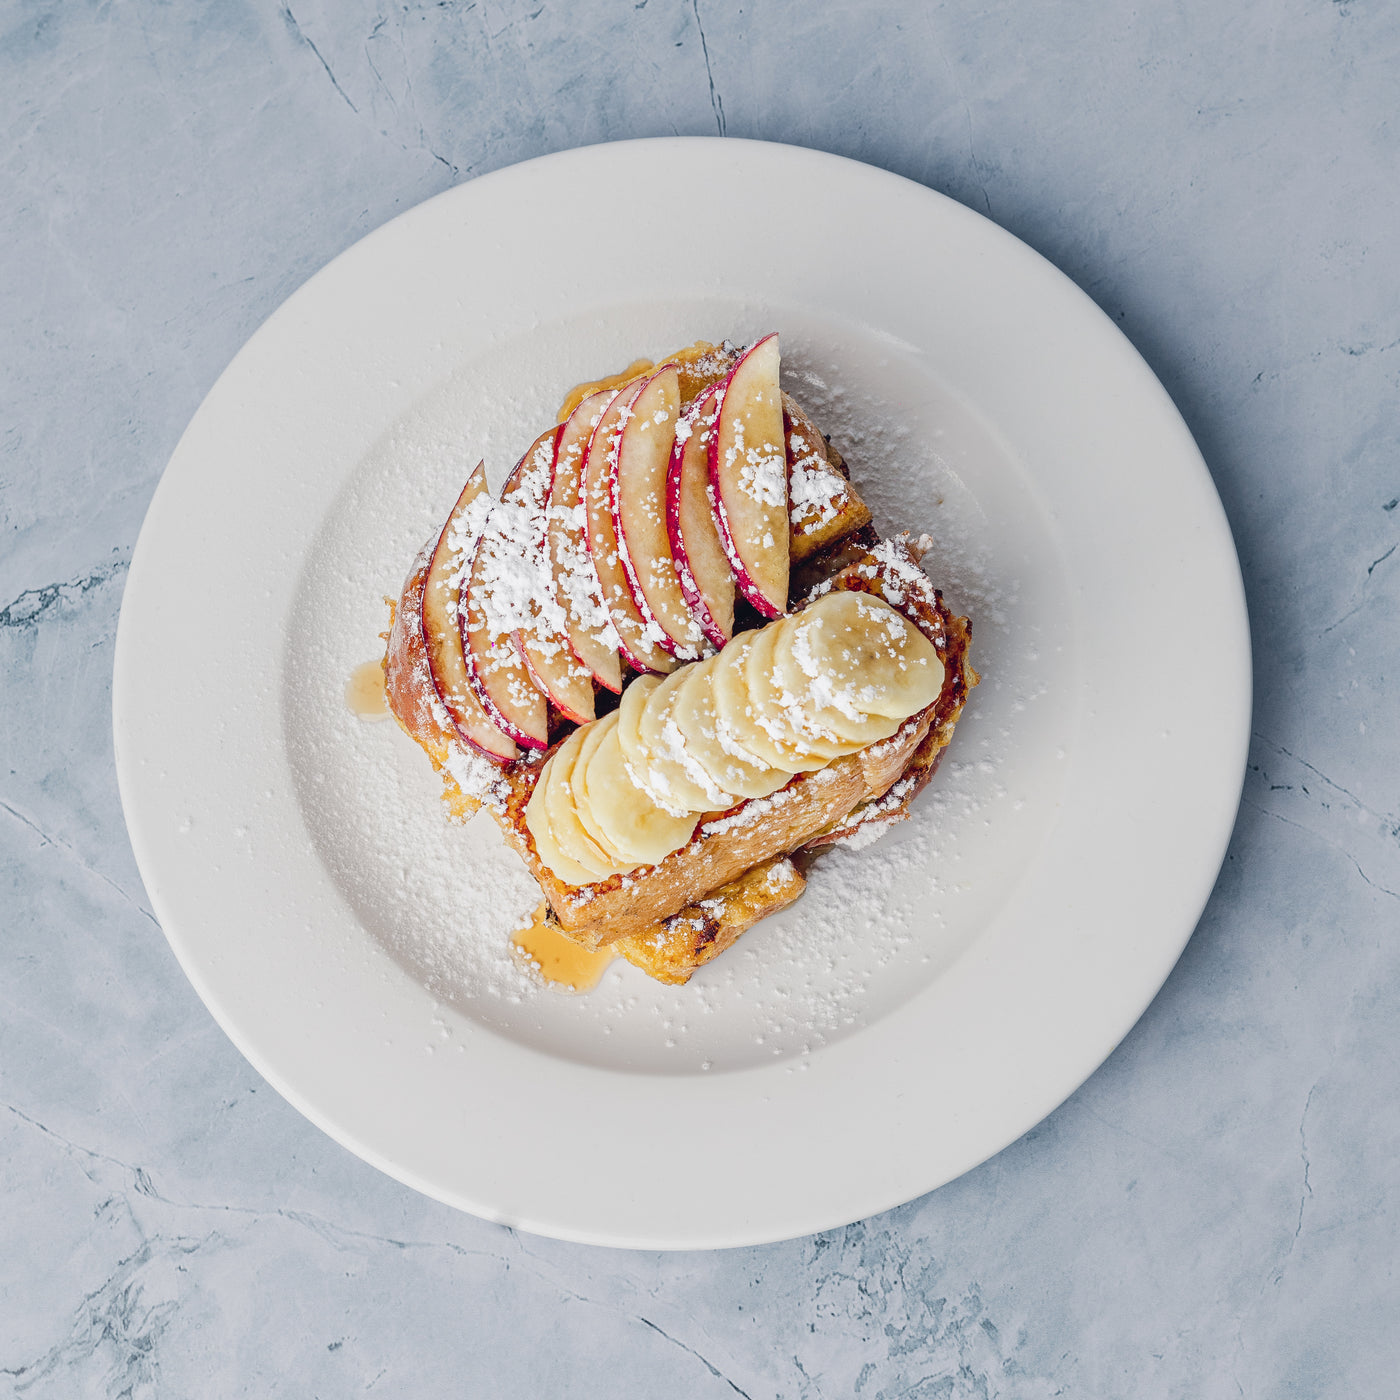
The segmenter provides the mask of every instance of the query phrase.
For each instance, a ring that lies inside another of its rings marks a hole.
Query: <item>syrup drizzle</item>
[[[346,704],[350,711],[362,720],[372,722],[389,718],[385,687],[386,683],[382,660],[375,659],[361,664],[352,671],[345,693]]]
[[[558,415],[558,422],[563,423],[578,405],[591,394],[604,390],[616,389],[636,379],[655,367],[650,359],[641,358],[635,360],[625,369],[618,373],[598,380],[585,382],[574,386],[566,395]]]
[[[591,952],[564,936],[548,919],[548,906],[542,902],[535,911],[531,925],[515,931],[513,942],[517,953],[535,966],[547,982],[577,994],[587,992],[597,985],[607,967],[616,956],[612,949],[605,947],[596,952]]]

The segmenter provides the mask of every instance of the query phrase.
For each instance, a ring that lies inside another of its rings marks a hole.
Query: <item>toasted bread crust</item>
[[[931,717],[926,711],[889,740],[813,773],[800,774],[771,797],[752,799],[700,822],[691,841],[659,862],[588,886],[570,886],[540,862],[523,815],[539,770],[532,770],[514,784],[498,820],[506,837],[523,858],[547,897],[562,932],[591,949],[603,947],[626,935],[644,931],[760,865],[799,848],[866,798],[880,794],[895,780],[926,733]]]
[[[385,657],[386,697],[390,710],[404,731],[422,747],[439,770],[445,765],[453,735],[433,684],[421,627],[414,624],[420,619],[429,561],[425,550],[415,561],[393,613]]]
[[[707,897],[648,929],[619,938],[612,946],[624,958],[657,980],[670,985],[684,985],[695,971],[731,947],[744,932],[760,920],[794,902],[805,890],[805,878],[789,859],[783,857],[756,867]]]
[[[414,563],[397,604],[391,601],[391,622],[384,661],[387,705],[399,726],[423,749],[444,781],[444,798],[456,820],[465,821],[481,807],[481,800],[466,793],[447,769],[456,736],[449,716],[438,698],[431,674],[419,621],[429,562],[426,550]]]

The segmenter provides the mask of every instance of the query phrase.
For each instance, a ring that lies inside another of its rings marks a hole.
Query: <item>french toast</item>
[[[444,799],[458,820],[485,806],[539,883],[557,932],[589,949],[611,948],[656,980],[679,985],[755,923],[802,895],[805,865],[830,844],[867,842],[901,819],[936,769],[977,676],[968,659],[972,624],[952,614],[919,563],[927,541],[879,538],[843,460],[792,396],[777,391],[777,337],[740,350],[701,343],[655,365],[639,362],[610,380],[578,386],[507,482],[501,502],[522,504],[501,526],[471,480],[440,535],[418,555],[393,610],[384,663],[389,710],[444,776]],[[513,601],[474,596],[494,556],[500,578],[536,569]],[[690,732],[706,762],[699,765],[674,720],[689,696]],[[711,709],[695,707],[702,686],[718,687]],[[852,672],[841,690],[831,684],[844,656]],[[748,682],[735,707],[731,672]],[[858,646],[877,640],[873,669]]]

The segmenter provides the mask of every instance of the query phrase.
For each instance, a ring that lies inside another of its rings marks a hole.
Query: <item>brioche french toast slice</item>
[[[654,979],[669,985],[683,985],[700,968],[733,946],[741,935],[763,919],[795,903],[805,890],[806,877],[793,858],[785,855],[761,865],[650,928],[622,936],[611,945],[616,953]],[[796,852],[796,860],[805,865],[821,850],[840,843],[859,845],[877,838],[909,816],[909,806],[936,772],[950,736],[946,727],[935,721],[897,779],[882,796],[867,799]]]
[[[733,841],[733,831],[747,829],[770,846],[786,845],[786,852],[762,861],[648,926],[608,938],[617,916],[613,889],[584,897],[587,923],[570,906],[585,890],[554,889],[541,879],[553,911],[557,895],[570,923],[553,913],[551,922],[560,932],[591,948],[608,946],[656,979],[677,986],[730,946],[756,922],[794,902],[806,883],[791,855],[805,863],[823,847],[840,842],[870,840],[908,816],[908,807],[935,772],[977,674],[966,661],[971,632],[966,620],[952,615],[918,566],[916,547],[896,540],[846,566],[830,581],[829,588],[894,594],[918,617],[945,659],[945,683],[936,703],[906,722],[899,733],[831,767],[846,766],[834,777],[772,810],[758,800],[721,814],[706,842],[695,842],[657,865],[605,883],[632,881],[630,914],[648,902],[657,908],[678,898],[696,874],[701,885],[727,864],[744,865],[756,847]],[[805,842],[802,835],[821,814],[831,819]],[[757,820],[743,821],[745,807],[757,808]],[[516,838],[523,843],[530,839],[522,824]]]
[[[886,541],[819,587],[819,593],[839,589],[875,593],[907,616],[930,639],[944,666],[944,683],[936,701],[904,722],[892,736],[813,772],[801,773],[771,796],[749,800],[700,820],[689,842],[656,863],[588,885],[574,886],[562,880],[540,860],[524,816],[539,771],[533,768],[515,771],[503,807],[495,812],[503,832],[539,881],[561,933],[594,950],[636,933],[654,937],[659,924],[756,868],[808,846],[840,839],[841,824],[864,805],[885,798],[923,751],[926,765],[946,745],[977,676],[966,659],[971,631],[965,619],[954,617],[917,562],[916,548],[904,540]]]
[[[589,885],[570,885],[547,867],[537,852],[523,816],[541,769],[534,764],[492,774],[493,787],[481,798],[540,883],[560,932],[592,950],[615,942],[627,960],[666,971],[668,981],[682,981],[730,944],[758,919],[797,898],[802,889],[785,883],[783,902],[764,907],[745,877],[789,854],[819,848],[904,819],[909,804],[930,779],[977,677],[969,662],[970,625],[952,614],[919,565],[917,547],[898,539],[866,551],[815,588],[818,594],[835,588],[879,593],[911,618],[934,644],[946,671],[938,701],[907,721],[895,735],[814,773],[802,774],[770,797],[749,800],[700,823],[692,841],[657,864]],[[424,568],[411,575],[390,633],[390,701],[396,716],[444,774],[448,805],[460,820],[476,805],[452,770],[444,716],[436,714],[413,627],[398,625],[409,611]],[[743,894],[736,900],[729,887],[739,884]],[[707,898],[719,903],[694,913]]]

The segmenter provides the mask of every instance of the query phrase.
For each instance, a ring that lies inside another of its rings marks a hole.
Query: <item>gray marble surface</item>
[[[314,1395],[1043,1397],[1389,1397],[1400,1383],[1397,1043],[1400,983],[1400,727],[1396,727],[1400,498],[1400,8],[1363,0],[937,3],[671,0],[375,5],[366,0],[63,4],[0,0],[0,1099],[0,1393],[29,1397]],[[311,1128],[242,1062],[183,979],[151,915],[124,833],[112,768],[108,705],[114,631],[131,547],[161,469],[202,396],[249,333],[313,270],[387,218],[453,183],[533,155],[590,142],[670,132],[759,137],[822,147],[894,169],[983,211],[1054,260],[1116,318],[1174,395],[1213,469],[1239,544],[1255,630],[1256,733],[1240,821],[1213,899],[1181,963],[1141,1023],[1100,1072],[1042,1126],[964,1179],[886,1216],[786,1245],[693,1256],[609,1252],[534,1239],[451,1212],[382,1177]]]

